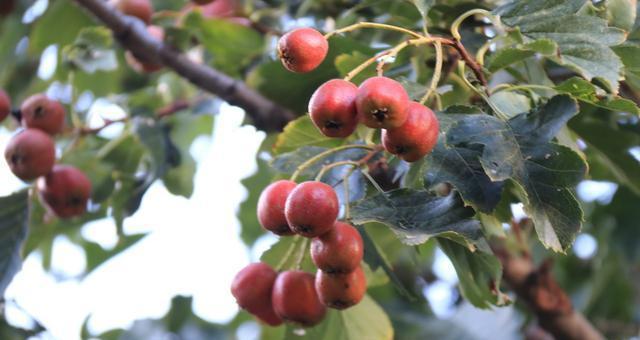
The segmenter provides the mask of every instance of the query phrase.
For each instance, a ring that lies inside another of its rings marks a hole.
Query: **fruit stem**
[[[459,60],[458,68],[460,75],[467,86],[469,87],[481,97],[492,109],[495,113],[497,117],[501,119],[506,121],[509,117],[498,108],[489,98],[483,91],[481,91],[476,87],[466,78],[465,73],[465,63]]]
[[[533,84],[523,84],[519,85],[505,84],[500,84],[493,88],[493,92],[495,93],[505,91],[528,90],[533,89],[553,91],[558,91],[553,88],[549,86]]]
[[[302,242],[297,254],[295,264],[295,268],[296,270],[300,270],[302,262],[306,253],[307,253],[307,249],[309,244],[309,239],[307,238],[303,238],[303,242]]]
[[[350,211],[350,195],[349,178],[355,169],[356,168],[351,168],[343,178],[344,193],[344,197],[345,219],[349,220],[351,216]]]
[[[276,271],[280,271],[284,266],[290,257],[293,253],[294,249],[295,249],[298,242],[302,237],[298,235],[294,236],[290,245],[285,254],[280,260],[280,262],[276,265],[275,269]]]
[[[317,175],[315,179],[316,181],[320,181],[326,172],[331,169],[335,167],[346,165],[350,165],[355,168],[359,167],[361,165],[359,162],[353,161],[339,161],[323,166],[322,168]]]
[[[327,150],[307,160],[296,168],[296,169],[290,178],[291,181],[296,181],[300,174],[310,166],[325,157],[337,152],[349,149],[360,149],[375,150],[377,146],[373,145],[353,144],[339,146],[335,148]]]
[[[442,72],[443,60],[443,53],[442,44],[440,41],[436,41],[434,44],[436,55],[436,63],[430,85],[424,96],[419,100],[420,104],[424,104],[428,101],[432,94],[436,92],[438,84],[440,80]]]
[[[77,90],[75,86],[74,87],[75,72],[72,68],[69,72],[68,77],[69,86],[71,87],[71,101],[69,106],[71,119],[73,127],[77,130],[81,128],[82,123],[78,114],[76,111],[75,107],[77,99]]]
[[[369,181],[374,187],[377,191],[381,193],[385,193],[385,192],[379,185],[375,180],[369,173],[367,170],[363,170],[362,173]]]
[[[328,39],[335,35],[349,32],[363,28],[375,28],[394,31],[401,32],[412,36],[416,38],[422,38],[422,35],[410,30],[400,27],[392,25],[372,22],[361,22],[355,24],[338,29],[328,33],[323,36]]]
[[[489,19],[495,27],[499,28],[502,27],[499,19],[495,16],[489,11],[480,8],[476,8],[468,11],[459,16],[452,24],[450,30],[454,38],[459,41],[461,40],[461,36],[459,32],[459,27],[465,19],[471,16],[476,15],[481,15]]]

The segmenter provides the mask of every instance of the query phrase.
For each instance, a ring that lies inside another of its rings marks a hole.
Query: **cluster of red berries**
[[[274,326],[286,321],[309,327],[321,322],[326,313],[326,307],[342,310],[355,305],[361,301],[366,291],[366,278],[361,266],[363,255],[363,241],[358,231],[350,224],[338,221],[339,207],[337,195],[330,185],[314,181],[304,182],[300,184],[287,180],[280,180],[271,184],[262,192],[258,202],[257,213],[260,224],[266,229],[280,236],[297,234],[311,239],[311,259],[319,269],[315,275],[297,270],[286,271],[279,273],[264,263],[252,263],[239,272],[233,282],[232,291],[239,305],[267,324]]]
[[[53,137],[63,131],[65,123],[65,109],[59,102],[49,99],[45,94],[37,94],[30,97],[23,102],[20,109],[20,118],[23,129],[11,138],[5,150],[5,159],[14,175],[24,181],[32,181],[38,178],[37,189],[42,202],[49,211],[62,218],[68,218],[84,214],[91,192],[91,182],[83,172],[74,167],[67,165],[56,165],[55,145]],[[4,91],[0,89],[0,122],[6,118],[11,112],[11,104],[10,99]]]
[[[381,76],[366,79],[359,87],[349,81],[340,79],[332,79],[321,85],[312,96],[309,105],[309,113],[312,120],[319,130],[326,136],[344,138],[352,134],[360,122],[371,128],[382,129],[382,144],[388,152],[397,155],[409,163],[419,160],[432,150],[437,143],[439,126],[437,118],[433,111],[418,102],[411,101],[404,87],[395,80]],[[286,34],[279,40],[278,54],[284,66],[291,71],[301,73],[312,71],[322,63],[328,52],[328,42],[322,34],[312,28],[300,28]]]

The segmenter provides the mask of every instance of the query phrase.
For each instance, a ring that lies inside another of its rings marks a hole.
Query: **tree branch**
[[[266,131],[277,131],[282,129],[287,122],[295,118],[294,113],[278,105],[247,86],[243,83],[219,71],[204,65],[195,63],[179,52],[149,35],[143,22],[135,18],[127,16],[116,10],[103,0],[75,0],[78,4],[85,8],[112,30],[115,37],[123,47],[130,51],[138,58],[146,62],[159,63],[171,69],[200,88],[218,96],[229,103],[243,108],[249,117],[251,117],[256,128]]]
[[[515,292],[519,299],[523,300],[535,314],[542,329],[554,336],[555,339],[600,340],[604,338],[582,314],[574,310],[570,299],[553,277],[551,272],[552,262],[548,260],[536,268],[528,251],[520,251],[516,254],[506,249],[503,243],[495,242],[492,245],[494,252],[501,261],[503,268],[503,278]]]

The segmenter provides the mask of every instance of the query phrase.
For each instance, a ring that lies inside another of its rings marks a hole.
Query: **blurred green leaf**
[[[494,72],[533,56],[537,53],[547,56],[551,56],[555,54],[558,48],[557,44],[553,40],[547,39],[540,39],[528,43],[520,44],[510,47],[500,49],[490,56],[487,62],[487,67],[489,71]]]
[[[334,138],[327,137],[321,133],[313,123],[309,117],[305,115],[291,122],[285,126],[284,130],[278,137],[273,147],[273,151],[276,155],[292,151],[305,146],[309,146],[334,147],[342,144],[343,140]]]
[[[110,30],[104,27],[90,27],[82,30],[72,45],[65,46],[62,51],[65,60],[87,73],[93,73],[97,71],[110,71],[116,69],[118,65],[115,51],[111,49],[113,44]]]
[[[27,235],[27,230],[29,215],[29,194],[28,190],[23,190],[8,196],[0,197],[0,297],[4,296],[5,290],[15,275],[21,267],[22,261],[21,253],[22,247]]]

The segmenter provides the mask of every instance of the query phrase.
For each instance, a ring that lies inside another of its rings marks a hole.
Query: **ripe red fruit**
[[[312,259],[315,265],[324,272],[332,274],[337,273],[348,273],[353,271],[359,266],[363,256],[363,242],[358,230],[349,224],[338,221],[330,231],[312,240],[310,250]]]
[[[22,125],[26,128],[34,128],[39,129],[51,135],[59,134],[64,129],[66,112],[63,106],[58,102],[49,98],[43,94],[36,94],[26,99],[21,105]]]
[[[325,58],[329,48],[327,40],[321,33],[314,29],[310,28],[300,28],[287,33],[280,38],[277,49],[279,58],[280,58],[285,68],[293,72],[300,73],[310,72],[319,66]]]
[[[396,81],[387,77],[377,76],[365,80],[359,87],[356,100],[357,110],[362,118],[365,125],[372,128],[391,128],[398,127],[404,123],[407,117],[407,108],[409,104],[409,97],[406,91],[402,85]]]
[[[239,306],[257,317],[262,321],[272,326],[277,326],[282,324],[282,320],[275,313],[272,303],[272,292],[275,281],[278,275],[278,273],[268,265],[260,262],[250,264],[241,270],[235,277],[232,283],[231,291]]]
[[[141,61],[134,56],[129,50],[125,54],[125,59],[128,65],[134,70],[139,73],[152,73],[162,69],[163,65],[162,64],[158,64],[146,62]],[[162,41],[164,38],[164,31],[162,27],[152,25],[147,27],[147,32],[153,37],[158,40]]]
[[[340,79],[334,79],[328,81],[319,87],[314,93],[310,100],[308,109],[311,118],[314,123],[323,134],[329,137],[338,137],[342,138],[347,137],[355,131],[358,121],[358,114],[356,109],[355,100],[358,89],[353,83]]]
[[[310,327],[315,325],[322,321],[326,313],[326,307],[321,302],[316,291],[313,275],[302,271],[287,271],[280,274],[277,278],[273,287],[272,298],[273,306],[275,311],[283,320],[297,323],[305,327]]]
[[[422,158],[433,149],[437,142],[439,129],[439,122],[434,112],[425,106],[416,102],[410,102],[408,109],[407,108],[408,117],[404,124],[399,127],[382,131],[382,141],[383,145],[387,151],[398,156],[408,162],[414,162]]]
[[[15,176],[25,181],[31,181],[50,172],[55,162],[55,145],[51,137],[42,131],[35,129],[26,129],[13,137],[9,142],[5,150],[5,158],[11,170]]]
[[[365,295],[367,288],[366,278],[364,272],[361,267],[357,267],[353,272],[345,274],[329,274],[319,270],[316,275],[315,286],[322,302],[328,307],[342,310],[358,304]]]
[[[0,122],[2,122],[11,112],[11,102],[9,97],[4,90],[0,89]]]
[[[55,165],[50,173],[38,180],[37,187],[41,200],[48,210],[52,212],[57,216],[61,218],[69,218],[81,215],[86,211],[86,206],[91,194],[91,182],[83,172],[73,166],[63,165]]]
[[[296,187],[296,183],[289,180],[280,180],[271,184],[264,189],[259,198],[257,208],[257,213],[258,219],[262,227],[278,235],[291,235],[295,233],[290,229],[285,216],[285,206],[287,198],[292,190]]]
[[[113,0],[113,3],[116,8],[124,14],[136,17],[148,24],[150,24],[153,13],[153,8],[150,0]]]
[[[298,234],[309,238],[321,235],[329,231],[333,226],[337,218],[339,211],[339,205],[337,196],[333,188],[325,183],[314,181],[309,181],[300,184],[294,188],[287,198],[285,206],[285,217],[291,229]]]

